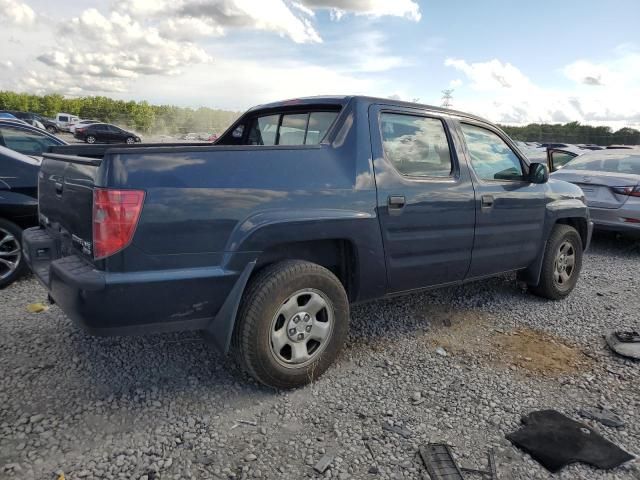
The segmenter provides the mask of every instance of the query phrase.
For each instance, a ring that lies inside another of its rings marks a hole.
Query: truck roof
[[[315,96],[294,98],[258,105],[250,109],[249,111],[261,109],[275,109],[281,107],[288,107],[298,105],[334,105],[338,104],[343,106],[353,100],[359,103],[376,104],[382,104],[392,106],[396,106],[434,111],[481,121],[484,122],[493,123],[485,119],[475,115],[460,111],[430,105],[385,98],[360,95],[327,95],[323,96]]]

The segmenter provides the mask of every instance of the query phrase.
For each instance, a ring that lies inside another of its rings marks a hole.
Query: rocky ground
[[[553,408],[582,421],[634,455],[640,454],[640,364],[612,355],[601,336],[611,328],[640,328],[640,244],[611,236],[598,236],[585,262],[581,281],[572,296],[563,302],[547,302],[521,291],[512,276],[353,307],[351,337],[340,359],[317,383],[291,392],[277,392],[257,385],[195,334],[158,335],[141,338],[94,338],[77,329],[55,305],[43,313],[27,313],[26,304],[46,300],[45,291],[30,277],[0,292],[0,479],[53,479],[63,473],[67,479],[288,478],[429,478],[417,454],[419,446],[429,442],[451,443],[461,465],[485,468],[487,448],[495,448],[500,479],[640,479],[640,464],[636,461],[606,472],[581,464],[572,465],[553,476],[506,440],[504,435],[519,428],[521,416],[533,410]],[[602,405],[617,413],[626,425],[615,429],[577,416],[578,408]],[[324,475],[314,472],[313,467],[326,454],[335,455]]]

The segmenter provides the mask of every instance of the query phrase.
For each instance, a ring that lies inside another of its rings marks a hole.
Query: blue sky
[[[559,122],[578,120],[585,123],[640,127],[640,37],[637,33],[640,5],[639,1],[564,1],[512,2],[508,1],[322,0],[95,0],[57,3],[41,0],[0,0],[1,44],[16,46],[0,53],[0,88],[42,93],[55,91],[70,95],[106,94],[113,97],[182,105],[243,109],[255,104],[300,95],[354,93],[415,99],[439,105],[443,88],[453,88],[453,107],[481,114],[495,121],[518,124],[534,121]]]

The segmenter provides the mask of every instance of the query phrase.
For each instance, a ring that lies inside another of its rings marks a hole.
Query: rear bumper
[[[23,243],[25,259],[38,279],[47,289],[51,297],[71,319],[92,334],[104,336],[145,334],[162,332],[207,329],[215,335],[220,333],[220,346],[225,350],[235,317],[235,308],[232,318],[221,318],[219,314],[242,273],[213,267],[123,273],[98,271],[78,255],[72,255],[59,258],[56,240],[40,227],[26,229],[23,234]]]
[[[609,209],[590,207],[589,210],[591,219],[595,225],[595,228],[599,230],[607,230],[640,234],[640,223],[634,223],[633,220],[640,220],[640,202],[628,202],[620,208],[614,209]]]

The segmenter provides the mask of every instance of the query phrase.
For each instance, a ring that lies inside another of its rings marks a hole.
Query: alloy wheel
[[[560,244],[560,246],[556,254],[556,257],[554,263],[554,281],[560,286],[566,285],[569,281],[574,271],[576,258],[575,249],[574,245],[570,241],[566,240]]]
[[[0,280],[7,278],[15,272],[19,267],[22,256],[20,243],[12,233],[0,227]]]
[[[271,322],[270,335],[270,344],[271,352],[278,363],[286,367],[301,367],[307,365],[317,359],[324,350],[329,342],[335,323],[332,303],[323,292],[313,289],[303,289],[296,292],[283,302]]]

